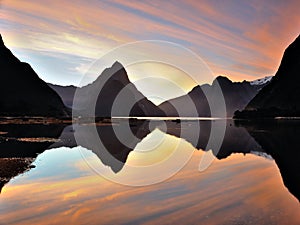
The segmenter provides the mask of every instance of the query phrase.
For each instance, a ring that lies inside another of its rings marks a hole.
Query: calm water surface
[[[8,166],[2,162],[1,170],[11,170],[11,179],[2,173],[2,188],[0,196],[0,224],[208,224],[300,224],[299,186],[300,182],[298,173],[300,162],[298,142],[300,127],[298,122],[292,121],[285,122],[279,121],[256,124],[227,122],[227,128],[223,144],[218,152],[212,150],[216,157],[212,165],[203,172],[199,172],[199,163],[206,151],[205,149],[213,121],[158,122],[154,124],[148,121],[131,124],[131,131],[137,139],[132,139],[129,146],[124,146],[114,133],[114,128],[122,130],[127,125],[120,122],[113,124],[100,124],[96,129],[103,145],[99,147],[93,140],[93,125],[66,126],[58,125],[0,125],[0,140],[1,160],[10,159],[14,163],[24,159],[32,160],[35,168],[24,168],[24,171],[15,171],[19,166]],[[166,180],[152,185],[137,187],[128,186],[112,182],[111,179],[121,178],[123,182],[132,179],[141,183],[164,175],[169,170],[181,165],[180,161],[189,159],[183,168]],[[154,167],[152,175],[142,175],[137,171],[132,172],[129,167],[141,168],[166,161],[175,151],[178,152],[173,165],[166,162],[163,167]],[[200,139],[195,142],[194,135],[197,126],[201,126]],[[78,143],[74,142],[76,135],[83,138]],[[106,156],[105,151],[109,152],[114,159]]]

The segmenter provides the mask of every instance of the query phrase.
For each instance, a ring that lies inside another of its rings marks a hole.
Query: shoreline
[[[227,118],[205,117],[110,117],[112,118],[106,117],[92,117],[80,118],[82,117],[74,118],[66,118],[44,117],[6,117],[0,116],[0,125],[9,124],[41,124],[45,125],[50,124],[64,124],[68,125],[75,124],[88,124],[92,123],[101,124],[111,124],[117,122],[127,121],[127,119],[131,123],[145,121],[159,121],[183,122],[187,121],[191,122],[196,121],[218,121],[222,120],[243,121],[257,122],[276,121],[296,121],[300,120],[300,117],[276,117],[272,118],[268,117],[256,118]]]

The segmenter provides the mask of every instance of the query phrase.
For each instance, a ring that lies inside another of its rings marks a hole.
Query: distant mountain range
[[[232,117],[235,111],[244,108],[247,104],[258,92],[261,88],[268,84],[271,77],[250,82],[249,81],[237,82],[233,82],[226,77],[220,76],[213,81],[212,85],[206,84],[193,88],[188,94],[183,96],[166,101],[159,105],[166,115],[171,116],[178,116],[178,113],[176,109],[180,109],[181,116],[202,117],[210,117],[211,115],[209,103],[207,99],[213,99],[217,92],[218,86],[221,88],[224,98],[226,106],[227,117]],[[191,102],[195,105],[196,111],[191,109],[190,107],[186,107],[188,102]]]
[[[244,118],[287,117],[300,117],[300,34],[293,43],[288,46],[284,53],[281,63],[277,72],[271,82],[260,91],[247,105],[243,111],[237,111],[235,114],[235,118]]]
[[[72,108],[74,96],[76,91],[77,87],[72,85],[68,86],[54,85],[56,84],[47,83],[49,87],[53,89],[62,99],[62,100],[67,107]]]
[[[0,66],[1,70],[0,83],[0,116],[32,116],[63,117],[69,114],[67,107],[63,103],[59,95],[52,89],[41,79],[38,76],[29,64],[22,62],[13,55],[9,49],[5,45],[0,34]]]
[[[230,81],[228,78],[220,76],[216,78],[212,85],[207,84],[196,87],[186,95],[173,99],[164,102],[157,107],[139,92],[133,84],[129,80],[126,72],[124,68],[120,63],[116,62],[112,67],[107,69],[100,75],[96,81],[88,85],[78,89],[77,101],[76,106],[73,106],[73,100],[77,87],[73,86],[64,86],[49,84],[48,85],[60,95],[64,102],[69,107],[79,108],[83,109],[85,106],[77,107],[88,103],[90,97],[97,94],[98,87],[101,88],[101,83],[107,76],[111,76],[110,80],[104,81],[105,85],[103,86],[98,98],[96,110],[96,115],[109,117],[113,102],[117,95],[125,85],[129,92],[121,98],[121,102],[123,102],[121,109],[113,116],[124,116],[129,115],[125,113],[130,102],[140,99],[135,105],[131,111],[131,116],[179,116],[176,109],[181,109],[181,116],[210,117],[210,112],[208,102],[203,90],[204,90],[212,96],[215,94],[217,81],[222,90],[226,104],[227,116],[232,118],[234,111],[243,109],[252,98],[257,94],[260,89],[269,83],[272,77],[267,77],[252,81],[234,82]],[[197,109],[196,113],[186,106],[187,102],[191,100]],[[112,70],[118,71],[112,75]]]
[[[125,96],[124,102],[134,99],[140,98],[142,100],[136,104],[131,113],[132,116],[179,116],[176,109],[181,109],[182,116],[210,117],[210,112],[208,102],[203,90],[204,90],[212,96],[216,89],[216,81],[222,90],[226,104],[227,116],[232,118],[234,111],[243,109],[252,98],[257,94],[260,89],[270,82],[271,76],[252,81],[234,82],[225,77],[220,76],[216,78],[212,85],[207,84],[196,87],[186,95],[166,101],[161,104],[157,107],[151,102],[143,96],[129,80],[126,72],[123,66],[119,63],[115,63],[111,68],[103,72],[98,78],[99,80],[106,73],[118,66],[122,72],[115,73],[109,82],[106,82],[105,88],[101,93],[106,95],[99,98],[99,107],[97,115],[108,116],[110,115],[111,104],[121,89],[127,85],[130,84],[129,88],[136,97]],[[73,107],[73,101],[77,86],[64,86],[49,84],[48,85],[60,95],[64,102],[69,107]],[[78,102],[86,103],[86,100],[84,96],[92,96],[85,93],[90,89],[93,88],[95,95],[97,90],[97,84],[102,81],[95,81],[95,82],[82,88],[78,88],[78,92],[80,92]],[[197,111],[196,113],[186,106],[189,99],[192,99],[192,104],[196,106]],[[125,109],[120,111],[119,116],[125,116],[120,112],[125,111]],[[123,106],[126,107],[129,105],[124,103]]]
[[[235,118],[250,118],[284,116],[300,116],[299,104],[300,80],[298,74],[300,70],[300,36],[285,51],[281,64],[274,78],[266,77],[253,81],[233,82],[226,77],[219,76],[212,83],[194,87],[187,95],[168,100],[157,106],[150,101],[130,82],[126,70],[119,62],[115,62],[111,67],[104,70],[94,82],[83,87],[68,86],[64,87],[59,85],[47,84],[39,78],[29,64],[20,61],[5,46],[0,35],[0,59],[0,64],[3,74],[0,78],[1,85],[0,92],[1,96],[0,103],[1,116],[47,116],[59,117],[70,116],[71,107],[77,116],[96,116],[100,117],[123,116],[166,116],[207,117],[211,116],[208,100],[216,98],[215,94],[218,86],[221,88],[226,106],[227,117],[232,117],[235,111]],[[194,107],[194,111],[190,106],[190,103]]]

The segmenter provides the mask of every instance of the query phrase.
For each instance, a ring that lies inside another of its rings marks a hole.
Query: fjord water
[[[136,138],[126,136],[129,144],[125,146],[115,132],[123,130],[127,124],[122,119],[111,124],[97,124],[96,129],[98,138],[95,142],[94,124],[66,126],[55,124],[50,125],[34,124],[0,124],[0,158],[15,161],[27,158],[36,168],[27,168],[23,171],[15,171],[16,167],[1,168],[1,171],[8,169],[14,177],[1,183],[3,185],[0,196],[0,224],[179,224],[300,224],[299,212],[300,186],[299,172],[300,160],[299,145],[300,123],[296,121],[273,120],[258,123],[227,121],[226,131],[223,143],[219,151],[212,151],[216,158],[210,167],[203,172],[199,172],[199,162],[207,150],[206,146],[210,135],[212,123],[218,123],[218,120],[151,121],[145,120],[132,122],[129,127]],[[167,171],[180,166],[180,160],[188,161],[178,172],[166,180],[150,185],[138,187],[127,186],[110,181],[117,176],[124,182],[134,177],[139,184],[156,177],[163,176]],[[174,165],[168,164],[160,170],[156,166],[151,174],[136,176],[145,167],[165,162],[176,151],[177,156]],[[127,169],[128,165],[142,169],[134,172]],[[195,142],[195,133],[200,126],[200,134]]]

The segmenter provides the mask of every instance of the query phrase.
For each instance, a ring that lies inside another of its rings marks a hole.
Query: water
[[[221,126],[222,121],[216,120],[153,121],[145,120],[130,122],[121,119],[113,124],[64,125],[60,124],[0,124],[0,170],[2,190],[0,196],[0,224],[217,224],[300,224],[299,212],[300,186],[300,154],[298,144],[300,129],[300,123],[294,120],[267,121],[258,123],[226,121],[226,132],[220,149],[206,149],[213,127]],[[199,164],[208,151],[217,157],[204,172],[199,172]],[[31,162],[36,168],[30,168]],[[128,134],[128,127],[133,135]]]

